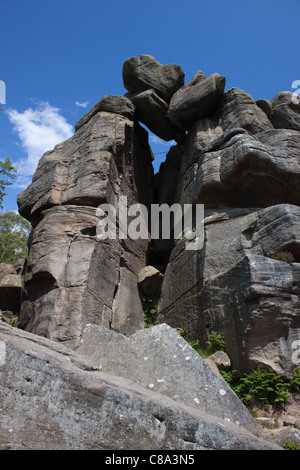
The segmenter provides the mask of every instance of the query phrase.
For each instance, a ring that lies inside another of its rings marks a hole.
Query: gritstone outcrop
[[[128,92],[123,96],[105,96],[77,122],[75,135],[45,154],[40,161],[31,185],[19,195],[19,211],[33,224],[33,230],[25,279],[25,295],[22,302],[21,323],[24,329],[64,342],[74,348],[78,346],[86,323],[96,323],[127,335],[143,327],[143,314],[138,277],[143,268],[151,264],[164,274],[159,304],[159,321],[184,329],[190,337],[204,344],[211,330],[225,333],[228,351],[234,368],[245,371],[258,364],[269,365],[278,372],[289,376],[294,367],[291,358],[291,345],[299,336],[299,315],[300,205],[300,105],[294,104],[292,93],[281,92],[271,101],[254,99],[245,91],[235,88],[225,91],[225,77],[216,73],[207,78],[200,70],[185,86],[183,70],[177,65],[161,65],[150,55],[128,58],[123,65],[123,82]],[[201,250],[191,252],[185,250],[184,241],[154,240],[142,240],[96,240],[97,206],[102,203],[116,204],[121,195],[127,196],[129,204],[140,202],[149,208],[151,204],[205,204],[205,241]],[[153,175],[152,158],[147,133],[140,122],[166,140],[174,139],[178,142],[172,146],[158,174]],[[287,250],[293,254],[293,265],[272,258],[273,254]]]
[[[75,134],[42,156],[30,186],[18,196],[19,213],[32,223],[19,323],[24,332],[12,333],[8,326],[2,327],[2,370],[7,376],[2,386],[10,390],[23,365],[33,381],[31,370],[39,370],[39,381],[46,386],[41,367],[49,368],[52,387],[57,379],[74,399],[79,394],[79,403],[60,417],[49,392],[39,405],[35,400],[31,413],[37,415],[41,405],[43,421],[53,420],[50,436],[60,429],[59,442],[54,439],[52,447],[73,448],[81,444],[81,448],[132,448],[140,438],[139,447],[196,449],[211,448],[273,448],[253,435],[257,428],[237,398],[223,385],[210,392],[214,402],[209,404],[206,396],[193,394],[193,373],[198,370],[197,384],[205,376],[210,387],[217,379],[200,357],[198,363],[191,350],[179,359],[181,373],[175,374],[177,347],[180,342],[182,351],[189,347],[174,329],[184,329],[187,336],[204,346],[210,334],[216,331],[224,334],[227,353],[234,369],[245,372],[257,366],[269,367],[288,378],[297,366],[292,360],[293,346],[300,338],[300,107],[289,92],[281,92],[272,100],[254,100],[247,92],[236,88],[225,90],[226,78],[216,73],[207,78],[201,70],[185,85],[183,70],[177,65],[161,65],[149,54],[127,59],[123,67],[123,81],[127,92],[122,96],[104,96],[75,126]],[[129,205],[142,204],[149,210],[152,204],[204,205],[204,239],[198,250],[186,250],[186,238],[170,239],[148,237],[141,239],[122,238],[99,240],[96,234],[99,220],[98,205],[109,204],[116,207],[120,197],[126,197]],[[148,134],[143,125],[165,141],[175,141],[157,173],[153,173],[153,155],[148,142]],[[144,331],[143,297],[148,294],[158,297],[158,326]],[[79,428],[71,429],[72,416],[78,422],[80,412],[87,414],[81,428],[97,436],[89,445]],[[174,392],[174,383],[188,376],[189,390]],[[6,369],[9,354],[20,365],[9,373]],[[84,361],[83,372],[75,371],[73,361]],[[27,426],[26,408],[18,406],[25,420],[19,431]],[[38,449],[43,447],[37,434],[33,439]],[[110,423],[104,412],[115,409]],[[279,256],[289,251],[289,263]],[[16,398],[25,391],[17,385]],[[100,418],[104,423],[100,430],[95,431]],[[196,369],[183,368],[195,361]],[[147,370],[145,363],[150,356],[151,368]],[[167,374],[166,356],[172,369]],[[162,346],[163,342],[170,348],[167,352]],[[152,381],[146,382],[147,371]]]

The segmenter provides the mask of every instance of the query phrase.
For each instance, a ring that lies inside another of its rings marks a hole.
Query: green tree
[[[15,177],[17,170],[12,164],[11,160],[8,157],[3,161],[0,160],[0,208],[3,209],[3,199],[6,194],[5,189],[8,186],[12,184],[11,180]]]
[[[0,214],[0,262],[4,263],[11,264],[18,258],[27,258],[27,242],[31,227],[29,222],[22,217],[18,213],[8,211]]]

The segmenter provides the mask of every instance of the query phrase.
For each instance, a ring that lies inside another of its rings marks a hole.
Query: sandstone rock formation
[[[121,194],[127,197],[129,205],[139,202],[149,205],[153,198],[153,180],[152,155],[142,128],[130,118],[131,103],[126,98],[111,100],[106,99],[80,120],[74,136],[45,154],[41,159],[31,185],[19,197],[20,213],[31,221],[34,227],[25,276],[25,291],[20,318],[21,326],[32,332],[65,342],[74,347],[79,344],[81,333],[87,323],[95,322],[128,334],[143,326],[143,311],[137,284],[137,276],[146,263],[148,240],[121,240],[107,239],[101,244],[97,237],[97,207],[105,202],[115,206]]]
[[[31,221],[33,228],[25,277],[25,290],[20,317],[22,329],[60,341],[75,349],[79,347],[86,324],[97,324],[127,335],[143,327],[143,310],[138,276],[144,267],[151,265],[163,274],[158,321],[185,330],[191,339],[198,339],[203,346],[212,330],[225,334],[227,352],[233,368],[246,372],[257,365],[268,366],[288,377],[296,366],[292,361],[293,343],[300,338],[299,266],[300,262],[300,166],[300,105],[293,102],[292,93],[281,92],[272,100],[254,100],[246,91],[236,88],[225,90],[225,77],[216,73],[207,78],[200,70],[185,86],[183,71],[178,65],[160,65],[152,56],[128,58],[123,67],[124,96],[105,96],[77,123],[75,135],[42,156],[31,185],[18,197],[20,215]],[[204,245],[198,250],[187,250],[185,237],[179,240],[151,239],[111,239],[99,241],[97,237],[98,216],[96,207],[107,202],[116,207],[120,196],[128,197],[128,204],[141,203],[149,208],[151,204],[205,204]],[[154,175],[151,163],[153,158],[146,133],[140,122],[165,140],[176,140],[158,174]],[[273,255],[285,251],[291,252],[293,263],[273,259]]]
[[[147,266],[141,270],[138,276],[138,285],[142,293],[146,296],[152,296],[160,294],[163,281],[163,276],[161,272],[157,269],[152,266]]]
[[[255,422],[230,390],[216,378],[217,386],[222,386],[219,398],[229,414],[223,420],[219,415],[221,410],[216,408],[216,414],[210,414],[194,406],[189,406],[126,378],[102,371],[100,365],[57,342],[0,323],[0,447],[15,450],[158,450],[184,450],[188,451],[203,450],[280,450],[280,447],[263,439]],[[180,364],[185,354],[178,346],[173,350],[182,355]],[[203,363],[200,368],[204,368],[206,379],[211,375]],[[235,422],[238,415],[243,421],[244,426]],[[231,402],[233,408],[227,407],[227,399]],[[185,373],[180,366],[177,373]],[[248,429],[255,429],[255,434]],[[106,349],[106,359],[109,354]],[[100,357],[102,363],[103,353]]]
[[[145,388],[169,397],[176,402],[201,410],[210,415],[218,417],[225,421],[238,424],[254,433],[260,434],[259,428],[246,408],[237,398],[226,382],[215,374],[197,352],[179,335],[177,331],[165,324],[160,324],[147,329],[143,329],[128,337],[112,331],[97,325],[87,325],[83,335],[82,341],[76,352],[91,359],[93,363],[101,367],[101,371],[129,379]]]
[[[168,65],[163,65],[157,62],[152,56],[143,54],[139,57],[132,57],[127,59],[123,65],[122,75],[124,86],[129,92],[139,92],[152,89],[166,102],[169,103],[174,93],[184,85],[184,73],[180,66],[176,64]]]
[[[216,105],[223,94],[225,86],[225,77],[221,76],[218,74],[214,74],[207,79],[202,72],[198,72],[188,84],[183,86],[172,96],[169,107],[168,116],[172,123],[183,130],[189,130],[194,123],[196,121],[209,114],[210,110]]]

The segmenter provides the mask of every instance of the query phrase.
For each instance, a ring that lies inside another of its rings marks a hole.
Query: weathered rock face
[[[149,264],[164,274],[159,305],[159,322],[184,329],[190,338],[199,339],[203,347],[211,331],[223,332],[232,366],[244,372],[258,365],[271,367],[288,377],[296,366],[292,361],[292,343],[300,338],[299,264],[300,260],[300,165],[300,105],[293,102],[291,93],[281,92],[272,100],[255,100],[246,92],[237,88],[225,90],[225,77],[216,73],[207,78],[200,70],[186,86],[183,71],[176,65],[161,65],[152,56],[142,55],[126,60],[123,69],[123,80],[127,93],[123,96],[105,96],[77,123],[75,135],[42,157],[31,184],[19,197],[20,214],[32,222],[33,230],[25,278],[26,294],[22,301],[21,326],[27,330],[64,342],[74,348],[79,346],[86,324],[91,323],[105,326],[127,335],[143,327],[143,316],[139,273]],[[205,204],[204,242],[198,250],[187,250],[185,240],[97,240],[98,204],[109,203],[117,207],[119,196],[127,196],[129,205],[138,202],[150,207],[153,202],[161,204]],[[153,156],[148,144],[147,132],[139,125],[139,121],[164,140],[177,140],[154,179],[151,163]],[[270,258],[276,253],[288,250],[293,256],[293,264]]]
[[[167,65],[163,65],[159,63],[151,55],[142,55],[139,57],[132,57],[126,60],[123,66],[123,82],[126,89],[130,92],[139,92],[152,89],[166,102],[168,103],[176,91],[184,85],[184,72],[177,64]]]
[[[296,366],[292,361],[292,342],[300,338],[300,302],[297,286],[297,267],[300,260],[300,216],[299,207],[300,169],[299,162],[300,136],[296,125],[300,106],[290,105],[291,93],[280,94],[269,104],[268,113],[266,106],[257,104],[247,93],[237,88],[225,92],[214,109],[195,122],[189,133],[182,153],[181,166],[176,182],[176,191],[173,202],[199,204],[205,204],[205,242],[203,248],[196,252],[187,252],[184,241],[180,241],[175,245],[166,269],[159,307],[159,320],[185,329],[190,337],[198,338],[204,346],[209,332],[220,331],[225,334],[228,352],[234,368],[245,372],[257,366],[270,366],[279,373],[289,376]],[[286,262],[271,259],[272,254],[288,250],[292,253],[294,260],[292,266]],[[284,99],[286,107],[277,106]],[[281,121],[276,117],[278,112],[281,116]]]
[[[96,325],[87,325],[80,346],[77,350],[78,353],[91,359],[93,363],[101,366],[101,371],[129,379],[145,388],[169,397],[174,401],[196,409],[201,410],[208,414],[239,425],[254,433],[260,433],[259,428],[248,411],[236,396],[224,380],[216,375],[194,349],[173,329],[167,325],[161,324],[140,331],[128,337]]]
[[[178,136],[179,132],[178,128],[172,124],[167,115],[168,109],[169,109],[167,103],[163,100],[151,89],[145,91],[136,93],[128,93],[127,95],[135,106],[137,119],[145,124],[151,132],[152,132],[162,139],[168,141],[175,139]]]
[[[225,77],[221,76],[218,74],[214,74],[207,79],[202,72],[198,72],[188,84],[180,88],[172,97],[169,108],[168,115],[172,123],[183,130],[189,130],[194,123],[194,122],[209,114],[210,112],[218,102],[224,91],[225,85]]]
[[[262,439],[255,421],[235,396],[219,378],[214,379],[205,364],[198,366],[204,369],[206,378],[216,381],[222,392],[219,397],[223,404],[224,420],[219,415],[218,402],[215,403],[216,414],[211,414],[200,407],[182,404],[166,395],[145,387],[126,378],[102,371],[101,366],[90,358],[74,352],[57,342],[5,325],[0,323],[0,446],[8,446],[13,450],[31,449],[36,450],[193,450],[280,450],[280,447]],[[151,349],[162,335],[152,333]],[[186,353],[175,344],[174,350],[183,357]],[[109,341],[105,341],[107,359],[111,349]],[[238,415],[244,421],[238,424],[235,422]],[[142,343],[139,350],[144,354]],[[210,400],[210,409],[214,400]],[[228,405],[228,399],[234,407]]]
[[[85,124],[94,116],[99,112],[103,111],[121,115],[130,119],[133,120],[134,116],[134,106],[131,100],[128,99],[124,96],[120,96],[106,95],[94,105],[92,109],[85,114],[75,125],[75,131],[77,131]]]
[[[100,243],[96,233],[99,220],[96,208],[104,202],[117,207],[119,196],[127,196],[128,205],[138,202],[151,203],[153,196],[153,182],[152,155],[139,126],[126,116],[106,111],[99,105],[100,112],[93,113],[81,120],[81,124],[73,137],[42,157],[32,183],[18,198],[20,213],[32,221],[34,228],[25,277],[26,294],[23,300],[20,318],[21,326],[30,331],[76,346],[86,323],[93,322],[102,324],[128,334],[143,326],[143,311],[137,287],[137,275],[146,264],[147,240],[122,240],[107,239]]]
[[[300,131],[300,113],[299,109],[300,105],[298,100],[293,99],[293,94],[290,92],[279,92],[271,102],[271,111],[270,118],[275,128],[291,129],[295,130]]]
[[[147,296],[160,295],[163,280],[163,276],[161,272],[152,266],[147,266],[141,270],[138,276],[138,285],[142,293]]]

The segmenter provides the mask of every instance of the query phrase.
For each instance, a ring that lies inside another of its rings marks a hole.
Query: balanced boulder
[[[140,92],[150,89],[154,89],[157,94],[165,101],[169,103],[172,96],[178,89],[184,85],[184,73],[178,64],[163,65],[158,62],[150,55],[142,55],[139,57],[131,57],[126,60],[123,66],[123,79],[124,87],[130,92]]]
[[[202,72],[198,73],[188,84],[184,86],[174,94],[170,102],[168,116],[172,123],[183,130],[189,130],[196,121],[208,115],[214,108],[217,104],[224,91],[225,83],[225,77],[216,73],[207,78],[206,79]]]

